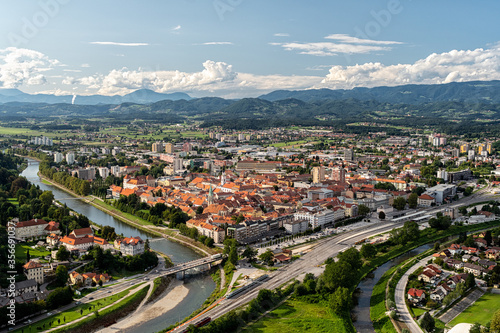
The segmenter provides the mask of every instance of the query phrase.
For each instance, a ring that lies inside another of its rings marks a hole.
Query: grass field
[[[471,306],[464,311],[453,320],[449,324],[449,326],[453,326],[459,323],[479,323],[484,325],[491,320],[493,315],[496,310],[500,309],[500,294],[494,294],[486,293]]]
[[[259,332],[268,333],[275,333],[330,332],[334,333],[351,332],[350,326],[345,324],[347,321],[342,318],[332,314],[326,305],[318,304],[311,304],[298,300],[288,300],[282,305],[270,313],[264,318],[243,330],[244,333],[255,333]]]
[[[67,311],[51,316],[46,319],[37,322],[31,325],[31,328],[25,328],[23,332],[38,332],[37,327],[42,327],[53,328],[65,323],[73,321],[78,319],[90,313],[109,305],[122,299],[130,293],[130,288],[117,294],[85,304],[79,305]],[[21,332],[20,328],[19,330],[14,331],[17,332]],[[82,313],[79,312],[83,309]],[[52,322],[52,325],[49,324]]]
[[[20,260],[24,262],[26,261],[26,256],[28,248],[29,249],[31,258],[38,257],[44,257],[51,254],[50,251],[40,250],[42,249],[36,248],[34,249],[30,247],[36,244],[36,243],[31,242],[29,243],[16,244],[15,251],[15,253],[16,259]]]
[[[148,221],[142,219],[131,214],[126,213],[121,211],[114,207],[103,202],[104,201],[98,200],[97,199],[93,201],[92,200],[91,204],[111,211],[115,214],[119,216],[121,216],[128,219],[141,225],[148,226],[153,226],[154,224]]]
[[[7,201],[16,206],[19,206],[19,201],[15,198],[8,198]]]

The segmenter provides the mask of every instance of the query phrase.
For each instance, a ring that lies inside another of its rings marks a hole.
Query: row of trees
[[[41,174],[71,190],[77,194],[84,196],[89,195],[91,190],[89,181],[81,179],[71,176],[68,172],[62,171],[58,171],[51,167],[50,163],[46,161],[42,161],[39,166],[39,170]]]

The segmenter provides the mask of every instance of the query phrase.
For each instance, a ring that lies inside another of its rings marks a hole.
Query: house
[[[41,264],[32,260],[29,261],[29,262],[24,265],[23,264],[24,273],[26,276],[28,280],[33,279],[38,283],[41,284],[45,283],[44,282],[44,277],[43,268]]]
[[[464,263],[462,261],[454,259],[448,259],[444,261],[446,264],[454,269],[458,269],[457,270],[462,268]]]
[[[75,239],[79,238],[90,237],[94,235],[92,229],[89,227],[87,228],[74,229],[74,230],[67,236]]]
[[[448,249],[452,255],[459,254],[463,253],[462,252],[462,249],[460,245],[458,244],[452,244]]]
[[[63,238],[59,239],[60,243],[64,246],[70,251],[76,250],[80,251],[87,251],[90,247],[94,245],[94,237],[92,236],[88,237],[88,236],[77,238],[73,238],[69,236],[64,236]]]
[[[97,274],[91,279],[97,284],[99,284],[99,281],[102,281],[102,283],[105,283],[110,281],[111,280],[111,276],[110,276],[106,273],[102,274]]]
[[[422,195],[418,197],[417,202],[419,206],[426,207],[430,207],[434,204],[435,206],[436,201],[437,200],[433,197],[427,194],[422,194]]]
[[[74,271],[69,274],[69,277],[71,285],[77,285],[79,284],[84,285],[85,281],[85,280],[81,274],[75,271]]]
[[[42,219],[31,219],[31,220],[19,222],[15,225],[15,238],[24,241],[31,238],[36,238],[41,237],[46,235],[47,233],[46,229],[49,224]]]
[[[418,280],[421,281],[425,281],[423,282],[428,283],[432,284],[435,283],[436,277],[437,279],[437,275],[433,270],[427,269],[426,269],[419,275],[418,276]]]
[[[408,291],[407,296],[409,301],[414,303],[418,303],[423,301],[424,300],[426,296],[424,291],[420,289],[412,288],[411,287]]]
[[[441,302],[444,298],[446,295],[443,291],[442,289],[437,289],[431,293],[429,297],[430,297],[430,299],[437,302]]]
[[[493,249],[488,249],[485,253],[486,258],[494,260],[497,260],[500,256],[500,251]]]
[[[132,256],[144,253],[144,241],[139,237],[129,237],[131,238],[126,238],[119,240],[115,240],[115,247],[117,247],[124,257],[128,255]]]
[[[24,281],[18,282],[16,282],[15,285],[16,296],[27,293],[34,293],[36,292],[38,288],[38,284],[36,280],[33,279],[29,279]]]
[[[473,274],[475,276],[482,276],[488,273],[488,271],[482,267],[481,266],[469,263],[464,263],[464,272]]]

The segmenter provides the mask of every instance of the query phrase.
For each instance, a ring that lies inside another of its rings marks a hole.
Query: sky
[[[194,97],[217,96],[228,98],[255,97],[279,89],[296,90],[326,88],[335,89],[413,84],[433,84],[479,80],[500,80],[500,1],[426,0],[357,0],[353,1],[297,0],[110,0],[102,1],[52,0],[14,1],[0,0],[0,88],[15,88],[28,93],[47,93],[61,95],[122,95],[144,88],[164,93],[185,92]]]

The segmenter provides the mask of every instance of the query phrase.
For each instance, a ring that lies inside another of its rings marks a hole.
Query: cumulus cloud
[[[0,85],[6,88],[16,88],[23,84],[28,85],[38,85],[46,83],[46,78],[43,73],[51,69],[55,66],[60,64],[57,60],[51,59],[42,53],[32,50],[22,48],[10,47],[5,49],[0,49]]]
[[[120,42],[102,41],[97,41],[93,42],[90,42],[90,44],[97,45],[104,45],[121,46],[147,46],[150,44],[146,43],[132,43]]]
[[[365,86],[369,87],[387,85],[392,86],[406,84],[434,84],[480,80],[500,80],[500,45],[498,44],[488,49],[479,48],[474,50],[454,50],[438,54],[434,53],[411,64],[405,64],[385,65],[378,62],[373,62],[348,66],[334,66],[330,68],[329,73],[322,81],[322,85],[331,88],[351,88],[357,86]]]
[[[137,89],[146,88],[161,92],[176,90],[209,90],[214,89],[215,85],[225,82],[232,82],[236,77],[236,73],[232,71],[232,66],[222,62],[217,62],[208,60],[203,63],[204,69],[199,72],[191,73],[176,71],[152,71],[130,70],[126,68],[118,70],[113,70],[106,75],[98,75],[82,78],[77,82],[90,88],[99,88],[98,93],[106,94],[121,93],[125,93]]]

